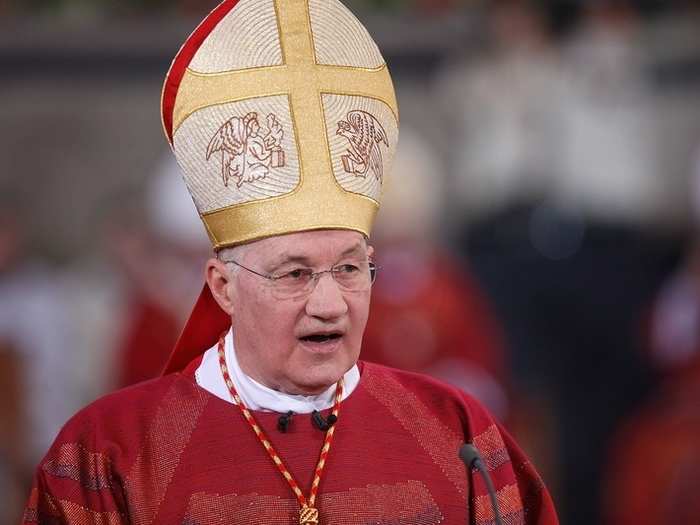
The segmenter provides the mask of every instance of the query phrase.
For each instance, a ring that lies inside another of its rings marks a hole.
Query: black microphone
[[[333,414],[329,414],[328,418],[324,418],[320,412],[315,409],[312,413],[312,422],[319,430],[326,431],[334,424],[337,422],[337,416]]]
[[[292,416],[294,415],[294,412],[290,410],[285,414],[281,415],[278,420],[277,427],[280,432],[285,433],[287,432],[288,428],[291,423]]]
[[[472,443],[466,443],[460,447],[459,456],[467,468],[467,476],[474,467],[479,471],[486,484],[494,514],[495,522],[496,525],[503,525],[503,524],[496,497],[494,486],[477,448]]]

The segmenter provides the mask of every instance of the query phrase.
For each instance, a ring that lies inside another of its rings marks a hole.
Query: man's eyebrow
[[[359,253],[362,252],[362,242],[358,242],[358,243],[342,252],[341,254],[341,258],[348,255],[355,253]]]
[[[283,252],[269,262],[266,266],[269,270],[273,270],[283,265],[292,263],[296,263],[301,264],[306,266],[310,266],[310,260],[308,257],[300,255],[290,255]]]

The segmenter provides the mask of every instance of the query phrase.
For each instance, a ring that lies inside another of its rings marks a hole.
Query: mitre
[[[186,41],[172,63],[165,81],[162,99],[163,126],[195,204],[215,249],[291,232],[334,228],[356,230],[368,237],[379,205],[383,182],[389,171],[398,138],[398,110],[390,74],[380,51],[363,25],[338,0],[226,0],[211,12]]]

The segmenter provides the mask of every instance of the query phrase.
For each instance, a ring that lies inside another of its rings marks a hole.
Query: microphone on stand
[[[477,448],[472,443],[466,443],[460,447],[459,456],[467,470],[467,476],[472,469],[477,469],[480,473],[486,485],[493,510],[495,523],[497,525],[503,525],[502,517],[499,510],[494,487],[492,481],[484,464]]]

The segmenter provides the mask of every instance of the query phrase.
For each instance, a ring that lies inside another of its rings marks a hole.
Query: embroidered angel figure
[[[265,178],[272,168],[285,167],[285,155],[281,145],[284,135],[283,129],[277,117],[273,113],[267,116],[267,129],[260,126],[257,112],[250,112],[242,118],[235,116],[225,122],[212,138],[208,146],[206,156],[207,161],[215,152],[221,152],[222,178],[224,186],[228,187],[230,178],[236,178],[236,187],[241,187],[243,183]]]
[[[383,167],[381,145],[389,146],[387,135],[382,126],[374,116],[367,112],[359,110],[348,112],[347,120],[338,122],[338,128],[336,134],[347,138],[350,144],[346,154],[341,157],[345,171],[354,174],[359,177],[366,177],[370,169],[380,182],[383,176]]]

